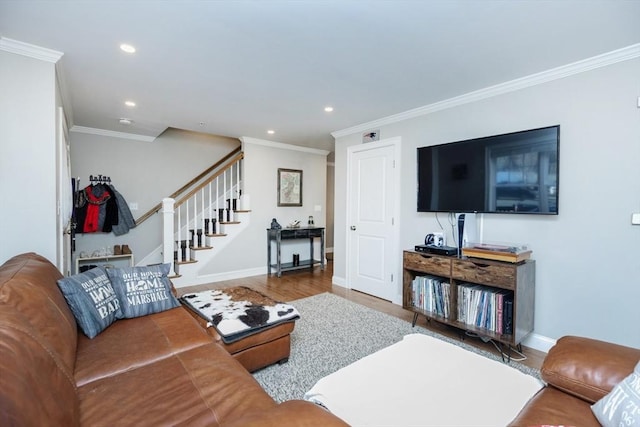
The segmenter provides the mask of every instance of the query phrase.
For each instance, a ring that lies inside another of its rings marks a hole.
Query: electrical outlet
[[[132,211],[137,211],[138,209],[138,203],[136,202],[133,202],[129,203],[129,209]]]
[[[632,215],[631,224],[634,225],[640,225],[640,213],[633,213]]]

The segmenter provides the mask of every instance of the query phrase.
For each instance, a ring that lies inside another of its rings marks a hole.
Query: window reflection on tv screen
[[[543,128],[418,148],[418,212],[480,212],[558,214],[559,148],[559,125]]]

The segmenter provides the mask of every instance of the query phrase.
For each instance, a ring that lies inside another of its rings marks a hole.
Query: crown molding
[[[11,39],[0,37],[0,50],[25,56],[53,63],[57,63],[64,54],[58,51],[41,47]]]
[[[549,82],[610,65],[640,57],[640,43],[633,45],[548,70],[471,92],[445,100],[358,125],[345,129],[332,132],[331,135],[336,138],[366,131],[375,128],[399,122],[405,120],[433,113],[466,104]]]
[[[248,144],[246,143],[276,148],[297,151],[314,154],[326,156],[330,153],[330,151],[300,146],[265,140],[249,137],[243,137],[245,136],[239,138],[243,144]]]
[[[147,142],[152,142],[157,138],[155,137],[135,134],[128,133],[95,128],[86,127],[74,125],[70,129],[71,132],[81,133],[125,139]]]

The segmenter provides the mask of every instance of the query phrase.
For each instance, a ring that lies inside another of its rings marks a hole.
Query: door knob
[[[349,228],[354,231],[356,230],[356,226],[353,226],[353,225]]]

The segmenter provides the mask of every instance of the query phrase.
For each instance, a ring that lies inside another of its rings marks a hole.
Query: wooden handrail
[[[211,166],[170,195],[167,197],[176,199],[180,194],[200,180],[205,176],[241,152],[241,147],[238,147]],[[136,227],[146,220],[159,211],[162,207],[162,202],[160,202],[140,217],[135,221]]]
[[[221,175],[229,169],[230,169],[233,164],[240,160],[244,158],[244,153],[240,153],[230,160],[226,166],[218,171],[189,192],[183,196],[180,200],[176,201],[174,205],[174,209],[178,207],[184,203],[195,194],[219,176]]]

